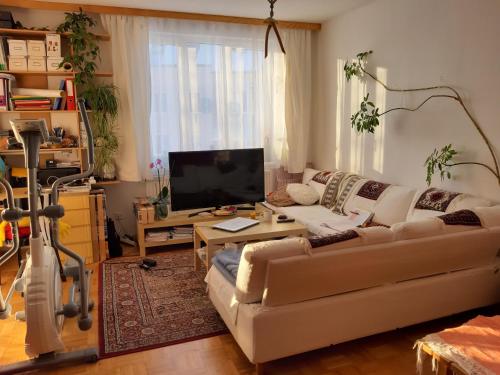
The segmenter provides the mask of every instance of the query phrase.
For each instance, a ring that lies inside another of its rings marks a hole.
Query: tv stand
[[[185,244],[193,242],[193,238],[173,238],[166,241],[158,242],[146,242],[145,240],[147,232],[152,229],[166,229],[177,226],[192,226],[194,223],[221,220],[225,217],[217,216],[200,216],[199,213],[204,212],[210,212],[213,210],[205,210],[198,212],[193,216],[192,214],[180,214],[172,215],[163,220],[154,221],[153,223],[143,224],[137,222],[137,240],[140,253],[142,257],[146,256],[147,248],[173,245],[178,244]],[[255,210],[257,212],[270,211],[270,209],[261,204],[257,203],[251,210]],[[237,216],[248,217],[251,213],[250,209],[242,210],[239,208],[235,215]]]
[[[206,213],[204,212],[211,213],[215,210],[213,209],[204,209],[206,210],[196,211],[198,212],[193,212],[189,214],[188,215],[189,218],[194,217],[200,214],[201,213]]]

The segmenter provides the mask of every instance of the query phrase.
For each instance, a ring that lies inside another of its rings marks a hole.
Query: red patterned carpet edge
[[[143,258],[137,257],[122,257],[104,261],[99,265],[98,280],[98,296],[99,300],[98,309],[98,315],[99,323],[98,330],[99,352],[99,358],[103,359],[123,355],[169,346],[216,336],[228,333],[229,331],[208,299],[208,295],[205,296],[215,316],[217,329],[215,329],[211,332],[197,334],[171,340],[164,340],[160,342],[153,343],[146,345],[139,345],[134,347],[130,347],[122,350],[108,351],[106,348],[106,338],[107,340],[105,325],[105,313],[106,307],[104,303],[105,293],[106,292],[104,283],[105,279],[106,265],[110,264],[120,263],[137,264]],[[192,262],[192,250],[175,250],[158,255],[148,257],[158,261],[158,258],[167,257],[173,253],[179,253],[184,252],[187,258]],[[188,267],[191,267],[191,273],[195,274],[191,263]],[[202,278],[205,272],[203,270],[199,273]],[[205,290],[205,284],[202,282],[203,290]]]

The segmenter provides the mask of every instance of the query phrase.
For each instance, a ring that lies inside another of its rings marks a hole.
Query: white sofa
[[[374,221],[389,227],[380,226],[355,229],[357,237],[312,249],[309,239],[293,238],[249,244],[243,250],[235,285],[230,282],[213,266],[207,275],[208,291],[211,300],[241,348],[251,362],[257,364],[460,312],[500,302],[500,208],[483,199],[463,194],[449,197],[445,212],[470,209],[480,221],[480,225],[447,225],[438,216],[444,212],[422,208],[422,191],[396,185],[386,186],[377,199],[368,199],[358,194],[368,180],[356,177],[347,195],[344,191],[350,176],[345,174],[337,189],[335,198],[327,202],[331,206],[344,199],[340,209],[344,212],[354,208],[362,208],[374,212]],[[308,226],[314,234],[329,235],[319,224],[333,214],[330,207],[316,206],[273,207],[278,211],[294,217]],[[318,189],[322,197],[330,179],[324,180],[325,188],[311,179],[320,172],[309,169],[304,172],[304,182]]]

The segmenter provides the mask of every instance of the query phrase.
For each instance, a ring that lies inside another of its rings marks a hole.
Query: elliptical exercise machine
[[[87,133],[88,145],[87,156],[88,170],[79,174],[58,178],[51,187],[51,204],[41,209],[38,204],[40,193],[37,177],[40,144],[44,142],[54,142],[59,138],[49,136],[45,120],[10,120],[11,126],[18,142],[22,143],[27,171],[28,199],[28,211],[15,206],[13,190],[10,184],[4,178],[0,178],[0,184],[7,193],[7,208],[1,212],[1,218],[11,224],[13,238],[12,245],[5,254],[0,257],[0,267],[19,251],[19,239],[17,221],[24,217],[29,217],[31,233],[29,244],[29,253],[26,260],[21,261],[16,277],[5,298],[0,294],[0,319],[5,319],[10,316],[11,310],[10,301],[14,292],[24,293],[25,311],[16,313],[16,319],[25,320],[27,327],[25,342],[26,353],[32,359],[0,367],[0,374],[8,374],[85,362],[96,362],[99,354],[95,348],[63,353],[62,330],[64,317],[78,317],[79,330],[89,330],[92,325],[92,318],[89,312],[94,305],[89,300],[89,295],[91,272],[85,268],[84,260],[81,256],[64,246],[59,239],[58,220],[64,216],[64,208],[58,204],[59,188],[62,184],[88,177],[92,174],[94,166],[94,150],[92,132],[83,100],[78,100],[78,107]],[[69,302],[64,305],[62,299],[62,279],[72,277]],[[50,239],[42,235],[39,219],[50,219]],[[69,258],[65,265],[61,266],[59,252],[63,253]]]

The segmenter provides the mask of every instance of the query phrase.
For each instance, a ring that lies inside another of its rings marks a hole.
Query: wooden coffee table
[[[202,240],[206,246],[205,264],[208,272],[211,265],[211,260],[217,248],[226,243],[235,242],[256,241],[265,240],[289,236],[303,236],[307,235],[308,231],[306,227],[298,222],[288,223],[276,223],[277,215],[273,215],[271,222],[261,222],[256,225],[234,233],[212,228],[214,224],[227,220],[194,223],[194,266],[195,270],[200,270],[201,260],[196,250],[201,247]]]

